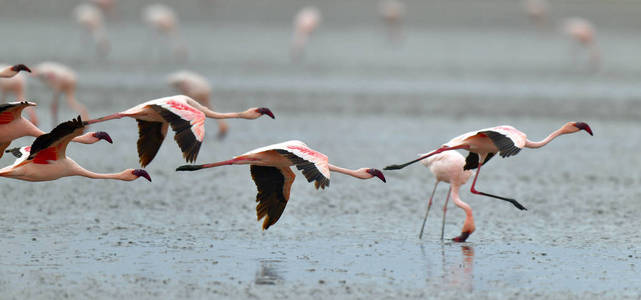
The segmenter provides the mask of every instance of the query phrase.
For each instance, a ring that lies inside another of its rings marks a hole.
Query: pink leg
[[[510,198],[506,198],[486,193],[475,190],[475,186],[482,164],[479,162],[478,168],[475,176],[470,190],[472,193],[481,195],[491,197],[509,202],[513,204],[516,207],[521,210],[527,210],[527,209],[515,200]]]

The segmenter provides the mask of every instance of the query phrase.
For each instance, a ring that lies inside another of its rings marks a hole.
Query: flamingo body
[[[264,219],[262,227],[264,231],[276,223],[282,214],[289,199],[290,192],[295,176],[290,167],[294,166],[302,172],[308,182],[314,181],[316,189],[328,187],[330,182],[330,170],[362,179],[367,179],[375,177],[385,181],[382,172],[376,169],[366,168],[351,170],[329,164],[327,156],[308,147],[304,142],[293,140],[259,148],[235,157],[230,160],[201,165],[187,165],[179,167],[176,171],[190,171],[227,165],[249,164],[252,177],[257,187],[258,193],[256,197],[257,204],[257,220]]]
[[[68,105],[85,119],[88,119],[88,113],[86,107],[75,99],[76,83],[76,73],[67,66],[54,62],[44,62],[37,65],[33,68],[33,75],[38,78],[54,92],[51,106],[53,123],[57,123],[58,99],[60,94],[64,94]]]

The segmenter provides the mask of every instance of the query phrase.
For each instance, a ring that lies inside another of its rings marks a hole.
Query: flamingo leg
[[[511,203],[516,207],[521,210],[527,210],[527,209],[514,199],[508,198],[503,197],[482,192],[476,190],[475,187],[476,182],[481,169],[482,163],[479,162],[477,171],[474,178],[470,191],[474,194],[476,194],[490,197],[506,201]]]
[[[446,218],[447,206],[450,196],[452,190],[451,186],[450,186],[443,208],[443,217],[442,221],[441,238],[441,242],[444,238],[444,227]]]
[[[51,106],[52,119],[54,128],[58,123],[58,105],[59,95],[61,95],[57,92],[54,92],[53,98]]]
[[[419,239],[422,239],[422,237],[427,218],[432,204],[433,197],[435,193],[437,187],[439,183],[439,181],[437,180],[428,202],[427,210],[426,211],[422,225],[419,235]]]

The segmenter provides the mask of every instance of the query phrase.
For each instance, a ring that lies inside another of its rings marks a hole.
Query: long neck
[[[546,145],[548,143],[557,137],[562,134],[564,134],[563,128],[561,128],[557,130],[548,135],[545,139],[537,142],[529,141],[531,140],[526,140],[526,142],[525,147],[530,148],[539,148]]]
[[[76,175],[82,176],[94,179],[111,179],[127,181],[131,181],[133,178],[127,175],[128,170],[117,173],[98,173],[92,172],[83,168],[79,166],[76,166]]]
[[[31,122],[21,117],[20,119],[23,124],[22,126],[25,130],[25,135],[28,136],[38,137],[46,133],[44,132],[37,127]]]
[[[88,124],[92,124],[96,123],[110,120],[115,119],[119,119],[125,116],[124,114],[120,113],[116,113],[114,114],[108,115],[103,117],[91,120],[86,121],[83,123]]]
[[[329,170],[331,171],[340,173],[352,176],[357,178],[364,179],[370,178],[364,174],[355,170],[348,169],[336,166],[329,164]]]
[[[199,110],[203,112],[208,118],[218,119],[239,118],[248,118],[245,112],[241,112],[223,113],[216,112],[206,107],[195,101],[190,99],[190,101],[188,101],[188,104],[195,107]]]

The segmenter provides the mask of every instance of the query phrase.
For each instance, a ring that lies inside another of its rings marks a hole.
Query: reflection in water
[[[283,280],[282,274],[282,265],[283,261],[275,259],[266,259],[264,260],[260,260],[260,265],[257,271],[255,279],[255,284],[260,285],[273,285]]]
[[[441,273],[442,284],[449,287],[472,292],[474,289],[474,248],[470,245],[460,245],[462,256],[460,259],[456,254],[456,259],[452,260],[453,256],[451,251],[446,258],[446,249],[445,251],[446,244],[441,244],[441,254],[442,260],[441,264],[442,268],[442,275]],[[431,274],[429,267],[428,270],[428,279],[436,279]],[[421,244],[421,250],[426,258],[423,246]],[[446,246],[449,246],[455,247],[459,245],[453,245],[450,244]]]

